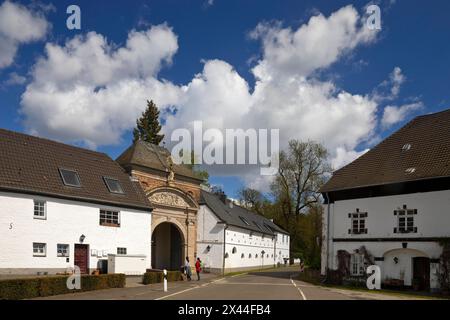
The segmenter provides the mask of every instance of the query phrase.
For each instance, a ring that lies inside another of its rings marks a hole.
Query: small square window
[[[76,187],[81,187],[80,179],[78,173],[75,171],[66,169],[62,169],[60,168],[59,170],[64,184],[67,186]]]
[[[60,257],[69,257],[69,245],[67,244],[57,244],[57,256]]]
[[[104,210],[100,210],[100,225],[105,226],[120,227],[119,213],[118,211]]]
[[[124,192],[119,181],[116,179],[111,178],[107,177],[103,177],[105,183],[108,188],[108,190],[112,193],[120,194],[124,194]]]
[[[33,243],[33,256],[44,257],[46,256],[46,244],[44,243]]]
[[[36,219],[46,219],[46,203],[45,201],[35,200],[34,203],[34,216],[32,216]]]
[[[127,248],[119,247],[117,249],[117,254],[120,255],[126,255],[127,253]]]

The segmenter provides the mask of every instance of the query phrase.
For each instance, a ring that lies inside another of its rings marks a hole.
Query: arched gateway
[[[153,212],[152,227],[152,267],[158,269],[178,270],[183,263],[186,256],[193,258],[195,254],[194,249],[186,239],[192,238],[189,234],[195,225],[198,206],[195,200],[188,194],[176,188],[170,187],[161,187],[148,192],[148,198],[154,208]]]
[[[200,199],[200,186],[202,179],[198,178],[189,166],[173,164],[170,153],[167,149],[138,140],[117,158],[117,162],[129,173],[131,177],[139,182],[153,208],[152,215],[152,228],[148,231],[152,233],[152,241],[151,264],[152,268],[175,270],[179,268],[187,255],[194,262],[197,249],[196,237],[197,231],[197,219],[198,203]]]

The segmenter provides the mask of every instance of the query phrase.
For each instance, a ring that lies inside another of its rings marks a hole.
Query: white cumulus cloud
[[[14,61],[18,48],[20,45],[43,39],[50,27],[50,26],[41,11],[31,10],[22,5],[8,1],[4,1],[0,6],[0,69],[10,66]]]
[[[357,11],[351,6],[347,6],[326,17],[320,14],[313,17],[305,24],[295,29],[265,24],[258,25],[251,35],[261,41],[262,55],[252,70],[256,80],[254,89],[228,62],[220,60],[209,60],[204,62],[203,69],[186,84],[178,85],[158,78],[158,71],[165,65],[170,63],[178,48],[177,37],[167,25],[154,26],[146,31],[131,31],[123,48],[112,45],[102,35],[95,33],[75,37],[62,45],[52,43],[46,44],[46,54],[37,61],[32,72],[32,78],[22,97],[21,108],[28,131],[66,141],[81,141],[92,147],[120,143],[123,133],[133,128],[137,117],[144,108],[146,99],[153,99],[162,110],[168,107],[176,108],[176,114],[165,114],[166,124],[163,129],[168,138],[172,130],[179,128],[189,128],[193,121],[202,120],[205,127],[222,129],[255,128],[280,129],[280,139],[285,145],[289,139],[312,139],[322,143],[330,150],[334,164],[340,166],[360,155],[355,149],[359,144],[372,138],[377,122],[377,103],[370,94],[354,94],[341,89],[331,81],[323,81],[314,72],[325,69],[359,46],[373,42],[376,38],[376,32],[365,28]],[[259,171],[246,172],[242,171],[235,173],[261,187],[268,184],[268,178],[254,179]]]
[[[414,112],[423,108],[423,103],[419,101],[420,102],[416,102],[399,106],[386,106],[384,109],[382,120],[381,119],[382,126],[386,128],[390,126],[405,120],[407,116],[408,116]]]

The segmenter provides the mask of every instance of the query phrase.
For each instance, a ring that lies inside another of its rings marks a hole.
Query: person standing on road
[[[189,257],[186,257],[185,267],[185,271],[188,281],[192,281],[191,280],[192,273],[189,261]]]
[[[201,261],[199,257],[198,256],[195,264],[195,265],[197,276],[197,281],[201,280],[200,279],[201,265]]]

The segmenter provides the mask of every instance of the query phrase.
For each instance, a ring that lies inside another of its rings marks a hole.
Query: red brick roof
[[[321,188],[320,192],[326,192],[363,187],[388,184],[450,176],[450,110],[417,117],[372,149],[354,161],[342,168],[334,172],[330,180]]]

